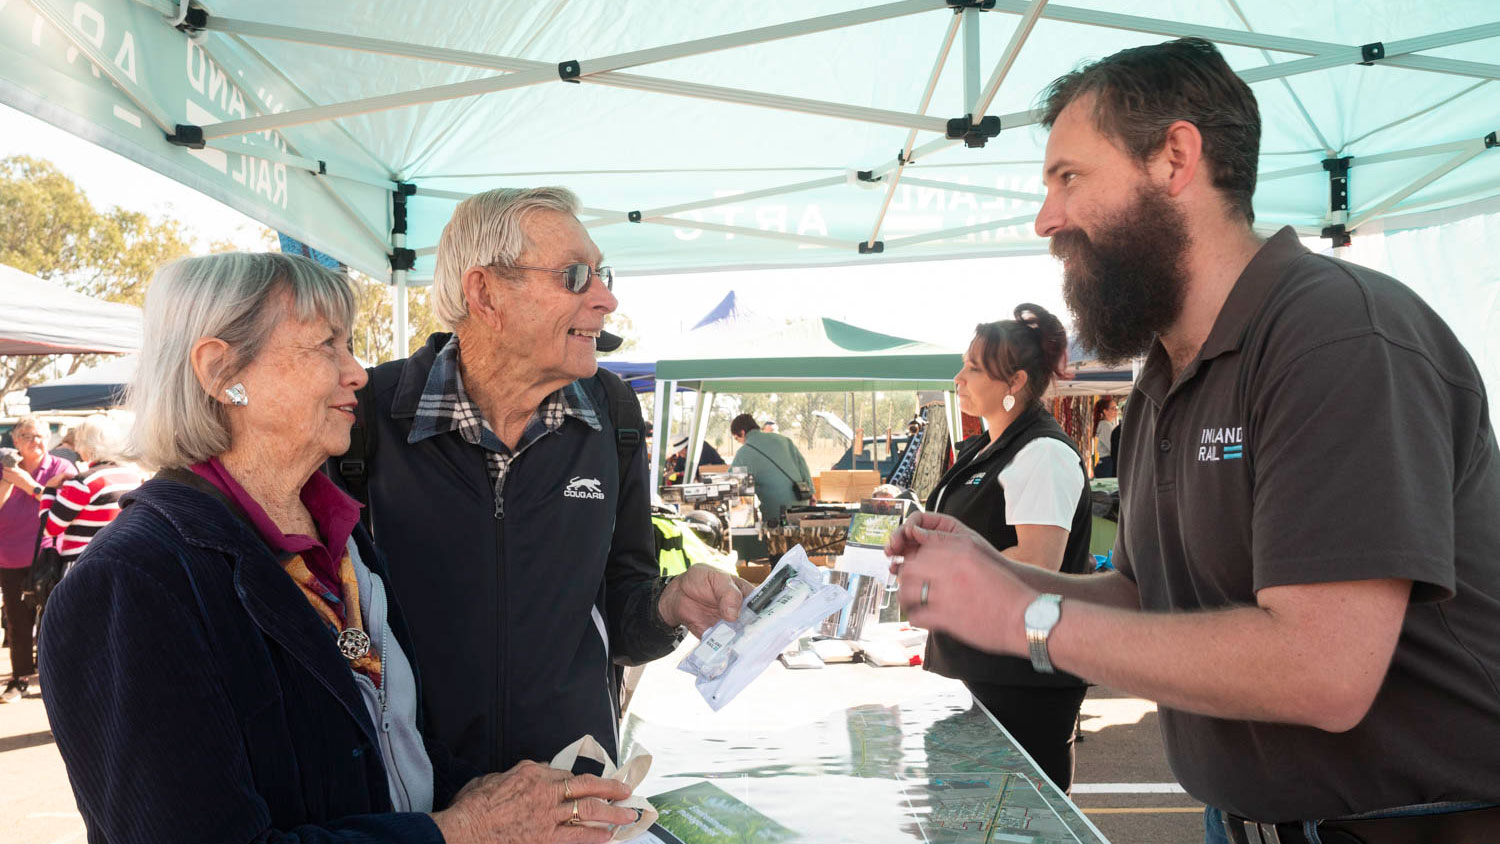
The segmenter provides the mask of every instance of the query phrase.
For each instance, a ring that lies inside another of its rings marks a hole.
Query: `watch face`
[[[1056,623],[1060,617],[1060,603],[1055,600],[1044,600],[1038,599],[1028,606],[1024,615],[1025,626],[1029,629],[1047,630]]]

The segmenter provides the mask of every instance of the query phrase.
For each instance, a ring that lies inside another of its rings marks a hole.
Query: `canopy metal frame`
[[[1255,32],[1235,0],[1226,0],[1245,28],[1217,27],[1074,7],[1038,0],[903,0],[607,56],[551,62],[223,17],[189,15],[187,0],[139,3],[162,11],[162,25],[177,27],[209,51],[213,34],[233,41],[299,93],[305,90],[256,50],[254,41],[267,39],[497,71],[475,79],[342,102],[315,102],[311,97],[283,111],[199,126],[182,123],[147,91],[112,70],[113,64],[78,28],[59,0],[28,1],[170,138],[181,137],[184,128],[200,132],[204,144],[312,172],[364,235],[388,248],[394,262],[390,282],[405,292],[407,271],[395,268],[407,256],[433,254],[430,243],[408,248],[404,231],[396,232],[396,197],[408,194],[459,199],[468,193],[423,189],[411,163],[381,161],[343,125],[342,118],[561,82],[606,86],[904,128],[908,134],[896,158],[863,167],[852,161],[846,174],[774,185],[736,195],[706,197],[651,209],[588,209],[586,226],[596,228],[626,223],[711,231],[863,253],[881,252],[1030,222],[1035,214],[880,241],[887,213],[901,183],[1041,203],[1042,195],[916,177],[924,164],[956,159],[953,150],[972,145],[951,134],[950,119],[926,114],[955,45],[962,56],[962,101],[949,105],[978,129],[1038,22],[1047,20],[1169,37],[1197,36],[1220,44],[1259,50],[1267,64],[1238,71],[1247,82],[1280,80],[1327,157],[1341,157],[1288,84],[1290,77],[1353,64],[1371,64],[1480,80],[1459,97],[1500,78],[1500,65],[1428,55],[1430,51],[1500,36],[1500,21],[1411,38],[1355,45]],[[627,71],[672,60],[938,11],[954,15],[937,45],[934,65],[916,110],[907,112],[649,76]],[[681,215],[749,200],[838,187],[841,182],[854,190],[878,188],[869,236],[856,242],[701,221]],[[1352,158],[1350,170],[1416,157],[1441,154],[1441,161],[1405,186],[1353,208],[1329,209],[1327,219],[1351,233],[1363,224],[1406,208],[1403,203],[1495,146],[1491,137]],[[331,123],[368,157],[373,167],[330,172],[326,162],[301,154],[282,136],[285,150],[239,144],[231,139],[313,123]],[[380,188],[393,196],[389,233],[372,228],[335,186],[339,179]],[[1010,39],[981,85],[980,28],[987,17],[1013,23]],[[1001,132],[1037,123],[1042,115],[1032,110],[999,115]],[[1309,174],[1322,168],[1308,165],[1261,173],[1264,181]],[[232,68],[227,56],[211,53],[214,61]],[[396,351],[407,351],[403,335]],[[985,161],[998,166],[1020,162]]]

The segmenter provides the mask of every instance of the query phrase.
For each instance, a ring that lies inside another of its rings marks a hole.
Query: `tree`
[[[355,292],[358,309],[353,330],[354,351],[357,357],[371,365],[388,361],[396,357],[393,336],[395,287],[351,269],[350,274]],[[408,288],[407,310],[409,333],[413,347],[422,342],[432,333],[445,330],[430,307],[430,287]]]
[[[621,337],[623,341],[616,352],[622,352],[630,350],[638,346],[639,332],[630,317],[618,311],[616,311],[606,316],[604,323],[605,329]]]
[[[104,300],[139,305],[144,300],[145,290],[158,265],[191,253],[191,244],[177,222],[115,207],[100,212],[77,186],[51,162],[26,156],[13,156],[0,161],[0,262],[45,279],[58,279],[73,289]],[[48,366],[67,356],[0,357],[0,395],[38,382]],[[67,360],[69,373],[100,360],[98,356],[78,355]]]

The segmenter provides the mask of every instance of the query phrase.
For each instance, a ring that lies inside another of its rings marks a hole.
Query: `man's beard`
[[[1173,324],[1181,312],[1186,286],[1184,262],[1189,236],[1183,214],[1171,204],[1164,191],[1145,186],[1138,191],[1135,203],[1105,222],[1093,239],[1075,228],[1053,235],[1050,248],[1053,255],[1066,260],[1063,295],[1074,318],[1074,331],[1083,347],[1094,352],[1103,364],[1116,364],[1148,352],[1156,334]]]

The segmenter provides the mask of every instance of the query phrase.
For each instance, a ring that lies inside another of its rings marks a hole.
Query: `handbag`
[[[811,484],[804,481],[797,480],[780,465],[774,458],[747,442],[745,446],[767,458],[792,484],[795,497],[799,500],[812,500],[815,492]]]
[[[29,570],[25,591],[35,596],[35,601],[38,606],[42,606],[53,589],[60,582],[67,564],[56,548],[42,546],[46,516],[43,514],[36,538],[32,563]]]

